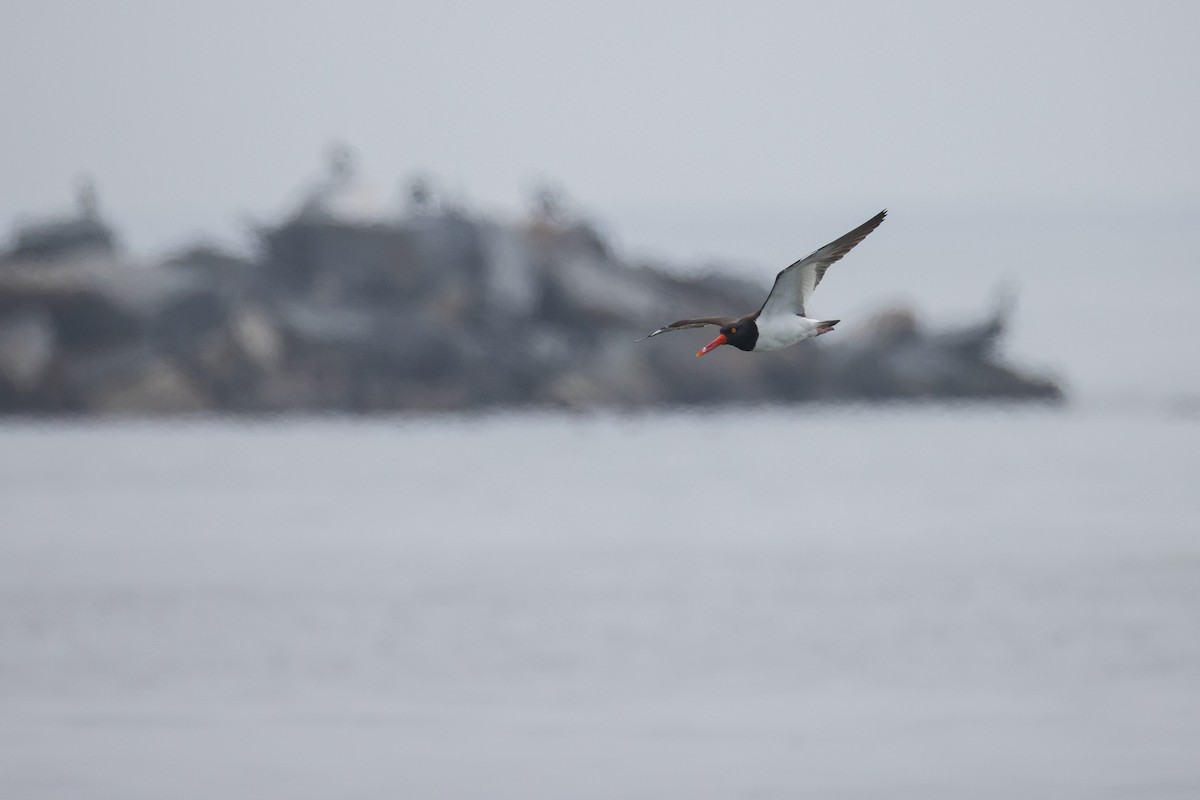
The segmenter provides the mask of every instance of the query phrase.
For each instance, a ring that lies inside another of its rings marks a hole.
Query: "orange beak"
[[[711,342],[704,346],[701,350],[697,352],[696,357],[700,357],[710,352],[720,346],[728,343],[726,336],[724,334],[720,334]]]

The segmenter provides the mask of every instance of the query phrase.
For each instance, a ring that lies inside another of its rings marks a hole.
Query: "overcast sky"
[[[414,171],[425,171],[475,202],[518,210],[532,181],[553,180],[602,217],[638,213],[701,215],[829,206],[865,211],[896,204],[1157,203],[1196,200],[1200,130],[1200,3],[1000,2],[773,3],[359,2],[10,2],[0,30],[4,123],[0,130],[3,218],[66,206],[77,175],[93,175],[112,214],[138,241],[151,242],[254,212],[278,211],[319,169],[323,150],[336,139],[356,147],[365,172],[389,189]]]
[[[422,172],[470,203],[512,214],[522,211],[533,183],[556,182],[629,250],[678,258],[728,257],[777,268],[888,206],[896,242],[942,229],[1053,225],[1089,218],[1102,227],[1128,225],[1130,246],[1163,217],[1182,240],[1159,259],[1183,252],[1195,264],[1195,213],[1200,206],[1200,3],[1007,2],[733,3],[401,2],[394,0],[324,3],[243,0],[68,2],[8,0],[0,27],[0,222],[69,210],[78,176],[94,177],[104,210],[137,251],[152,253],[206,233],[233,240],[246,217],[277,218],[321,172],[327,145],[340,140],[356,148],[363,173],[392,195],[409,175]]]

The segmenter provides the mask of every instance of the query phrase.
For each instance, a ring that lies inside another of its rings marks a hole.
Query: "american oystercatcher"
[[[695,354],[699,357],[726,343],[745,351],[767,351],[780,349],[831,331],[840,320],[818,320],[807,318],[805,310],[808,300],[830,265],[844,256],[882,223],[887,213],[885,209],[857,228],[799,260],[778,273],[773,287],[762,307],[756,311],[741,317],[732,316],[683,319],[662,327],[643,337],[639,341],[671,331],[714,325],[721,327],[719,335]]]

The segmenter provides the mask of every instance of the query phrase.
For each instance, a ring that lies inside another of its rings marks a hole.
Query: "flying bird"
[[[807,318],[805,310],[809,299],[830,265],[839,260],[882,223],[887,213],[886,208],[865,223],[779,272],[772,289],[760,310],[741,317],[730,316],[684,319],[659,328],[638,341],[672,331],[714,325],[720,328],[719,335],[695,354],[700,357],[723,345],[732,345],[744,351],[767,351],[780,349],[831,331],[840,320],[818,320]]]

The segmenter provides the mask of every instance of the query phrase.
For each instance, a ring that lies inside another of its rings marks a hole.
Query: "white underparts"
[[[756,320],[758,330],[758,338],[754,348],[755,351],[767,351],[781,349],[817,335],[818,321],[795,315],[763,317]]]

